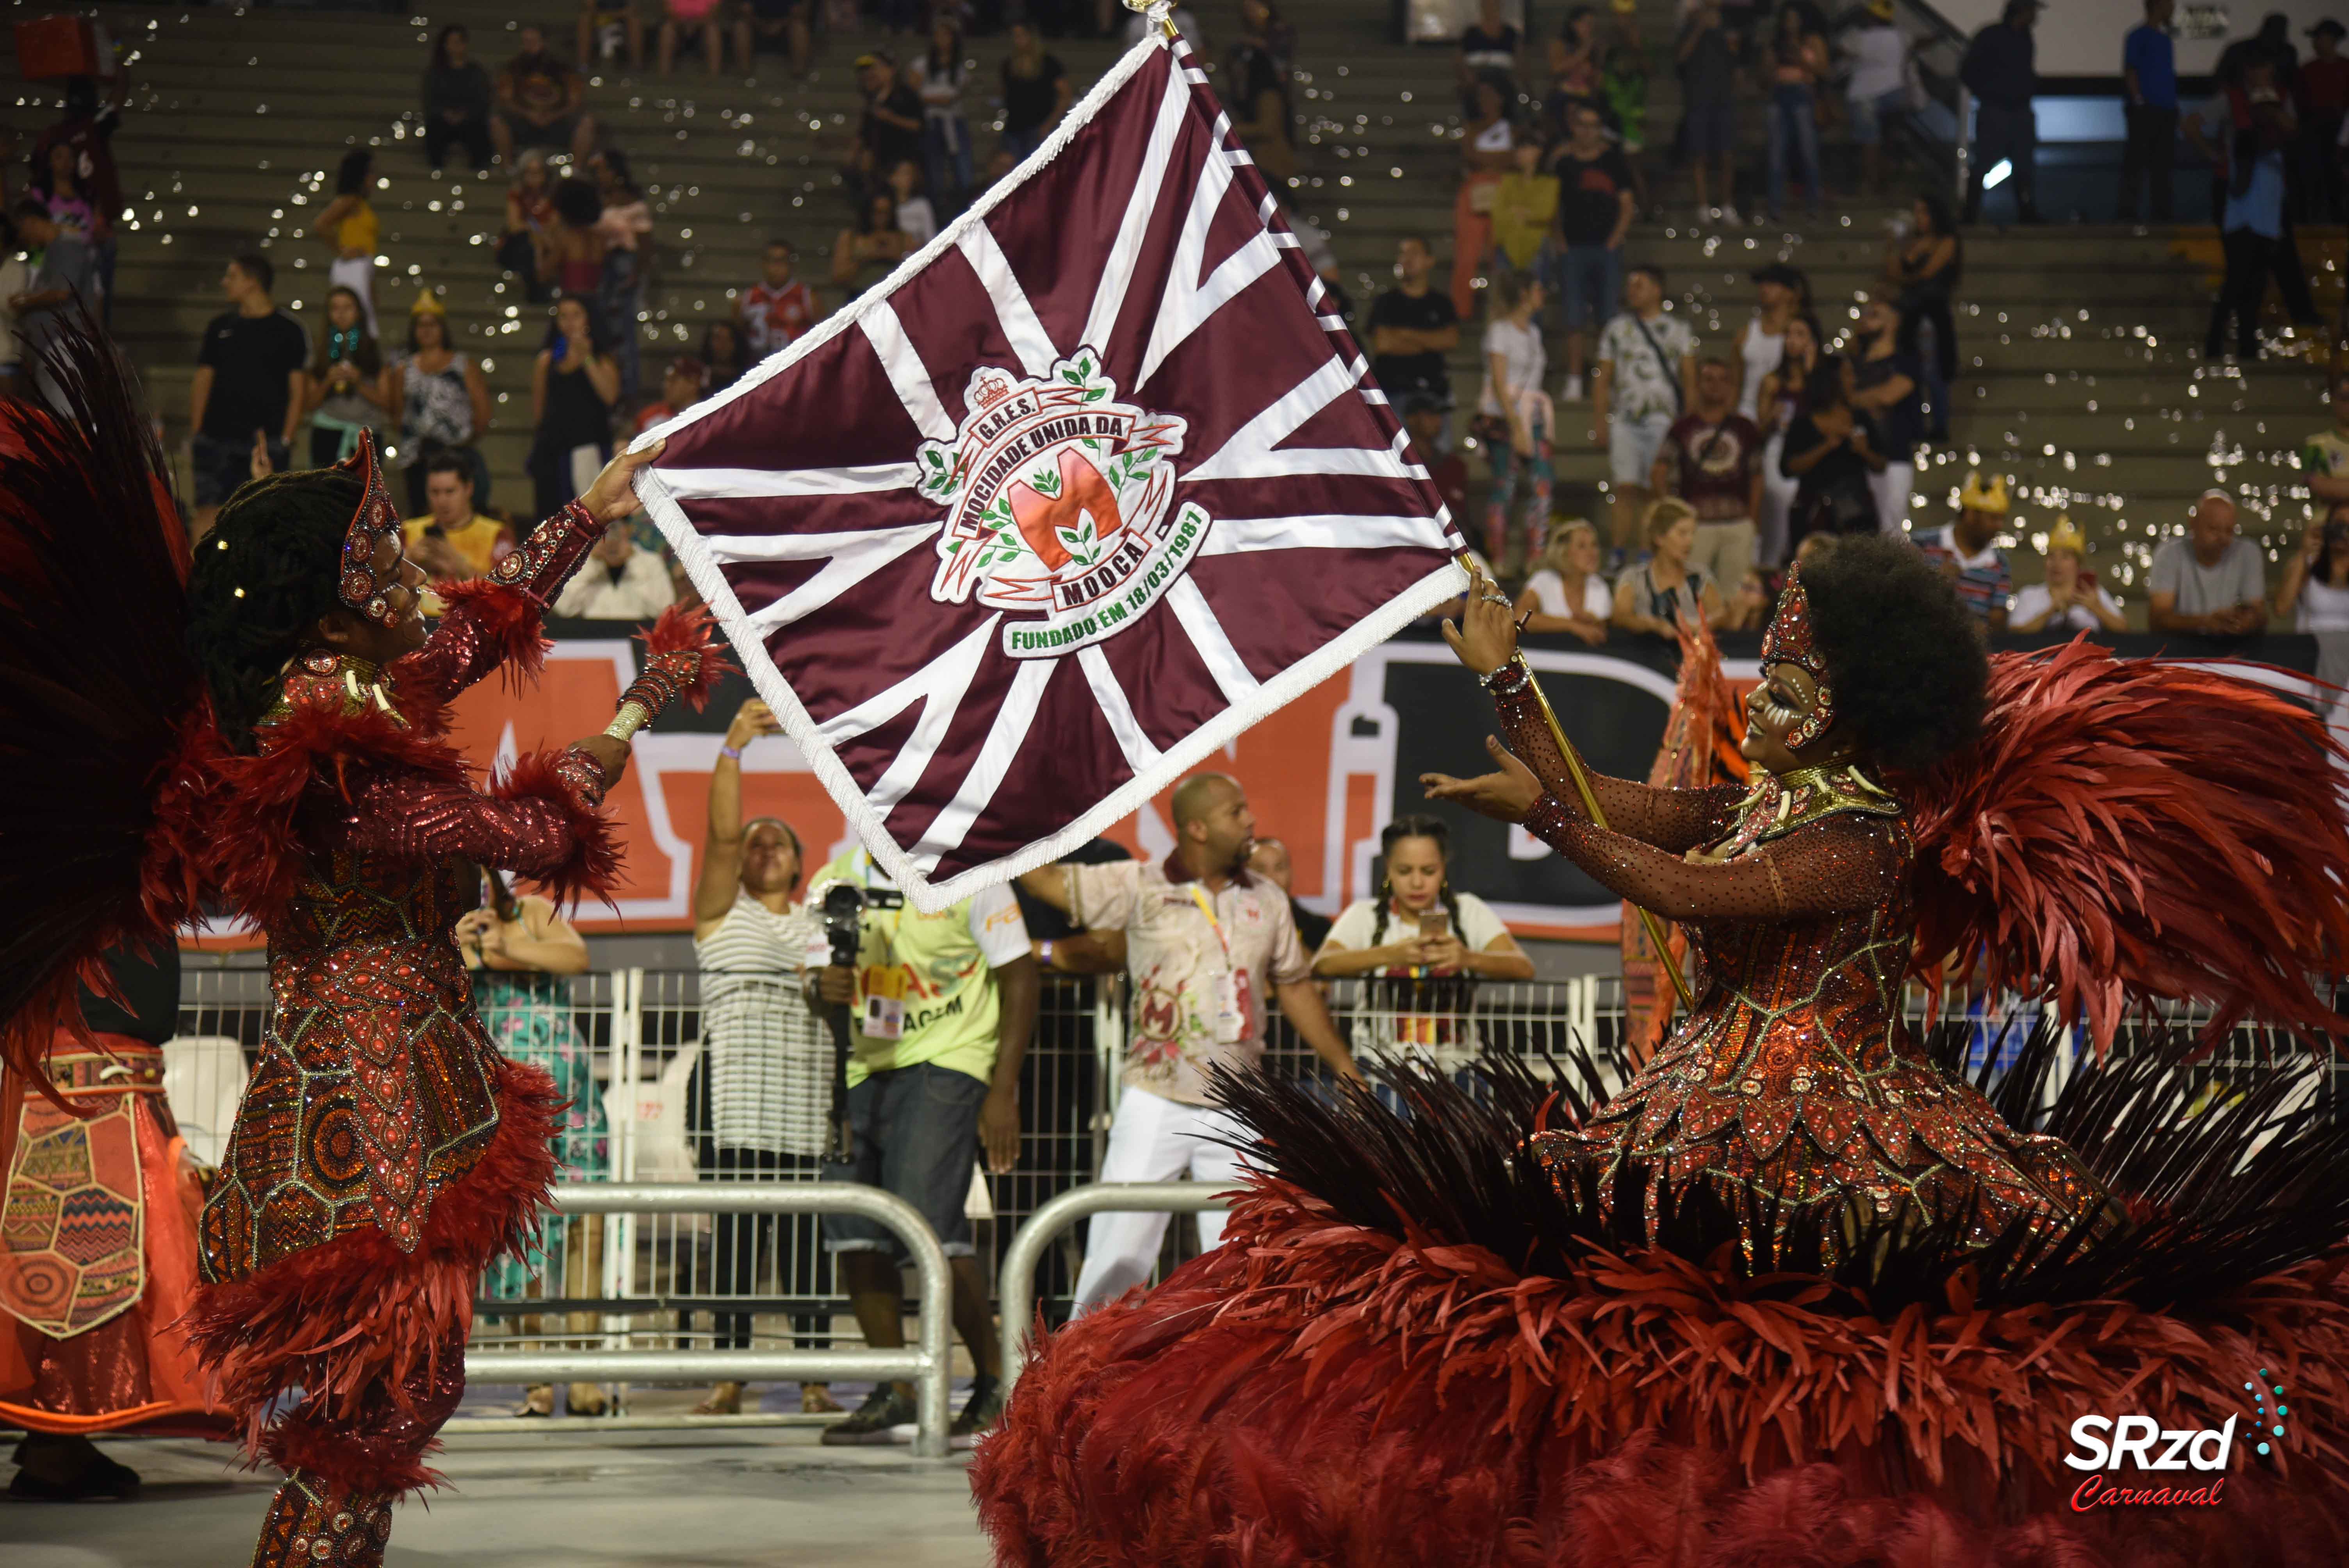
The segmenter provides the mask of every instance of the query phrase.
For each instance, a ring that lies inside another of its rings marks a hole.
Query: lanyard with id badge
[[[859,1032],[870,1039],[896,1041],[904,1035],[907,971],[896,963],[896,937],[905,914],[902,895],[890,910],[886,923],[875,918],[870,927],[881,936],[883,946],[878,965],[861,965],[858,973],[859,1006]]]
[[[1211,901],[1195,882],[1185,889],[1215,934],[1225,964],[1214,982],[1212,1004],[1214,1038],[1217,1044],[1237,1044],[1247,1038],[1250,1006],[1249,983],[1247,973],[1234,963],[1229,941]]]

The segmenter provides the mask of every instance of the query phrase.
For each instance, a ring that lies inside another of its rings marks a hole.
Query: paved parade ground
[[[634,1568],[636,1564],[679,1568],[857,1568],[885,1563],[908,1568],[985,1568],[991,1557],[975,1523],[962,1455],[947,1461],[915,1460],[905,1448],[822,1449],[813,1428],[739,1428],[718,1431],[519,1431],[452,1435],[437,1462],[453,1488],[398,1510],[386,1568]],[[10,1568],[233,1568],[246,1563],[275,1478],[229,1470],[222,1445],[163,1439],[109,1444],[109,1452],[141,1472],[145,1485],[138,1501],[67,1505],[0,1502],[0,1560]],[[0,1485],[8,1477],[10,1443],[0,1446]]]

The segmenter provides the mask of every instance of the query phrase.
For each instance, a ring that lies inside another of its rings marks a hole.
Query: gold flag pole
[[[1169,16],[1170,0],[1123,0],[1127,8],[1153,19],[1161,26],[1166,38],[1170,41],[1177,40],[1179,34]]]
[[[1586,812],[1593,825],[1604,830],[1609,826],[1576,748],[1571,745],[1521,649],[1512,658],[1523,671]],[[1654,911],[1633,904],[1657,953],[1659,965],[1667,973],[1682,1007],[1693,1011],[1693,999],[1678,965],[1673,960],[1663,922]],[[1475,571],[1465,555],[1458,559],[1464,569]]]

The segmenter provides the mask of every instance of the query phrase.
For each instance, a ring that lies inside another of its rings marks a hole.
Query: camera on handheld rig
[[[829,886],[822,896],[821,910],[833,966],[854,971],[859,965],[864,913],[868,909],[892,909],[903,907],[904,894],[894,890],[864,888],[843,880]],[[837,1163],[849,1160],[853,1145],[846,1106],[845,1068],[851,1043],[851,1006],[834,1006],[825,1009],[835,1048],[835,1058],[832,1101],[833,1144],[830,1157]]]

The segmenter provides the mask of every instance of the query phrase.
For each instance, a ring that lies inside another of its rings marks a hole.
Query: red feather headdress
[[[2313,990],[2309,978],[2349,958],[2349,830],[2342,798],[2349,757],[2314,712],[2262,684],[2203,665],[2116,656],[2084,638],[2047,654],[1993,655],[1982,739],[1908,790],[1918,842],[1919,954],[1925,965],[1950,954],[1985,954],[1992,986],[2051,996],[2065,1017],[2085,1017],[2101,1051],[2130,1006],[2158,998],[2209,1004],[2215,1015],[2203,1038],[2211,1044],[2246,1017],[2324,1035],[2349,1034],[2349,1024]]]

